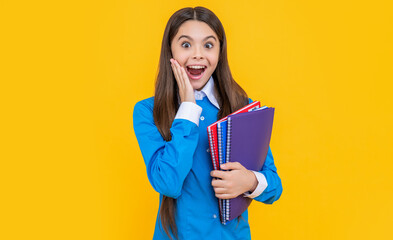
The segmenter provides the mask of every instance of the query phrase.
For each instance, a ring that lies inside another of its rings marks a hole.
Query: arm
[[[191,120],[187,120],[186,117],[180,118],[175,118],[170,129],[172,139],[167,142],[163,139],[156,126],[153,119],[153,104],[149,104],[143,101],[135,104],[133,115],[133,123],[134,129],[144,160],[149,181],[155,190],[160,193],[169,197],[176,198],[180,196],[183,183],[192,166],[194,153],[197,147],[199,135],[198,124]],[[194,103],[197,112],[201,113],[201,108]],[[182,109],[183,102],[178,111]]]
[[[269,148],[267,156],[264,164],[261,171],[257,172],[257,174],[259,173],[263,175],[266,180],[267,187],[265,188],[261,194],[257,194],[253,193],[250,195],[258,195],[254,197],[253,198],[253,199],[267,204],[271,204],[279,199],[281,195],[283,190],[281,180],[277,173],[277,169],[274,163],[274,161],[273,156],[269,145]],[[263,184],[264,186],[263,180],[258,184]]]

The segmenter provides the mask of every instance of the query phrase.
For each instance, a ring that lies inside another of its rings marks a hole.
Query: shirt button
[[[217,217],[217,215],[215,214],[213,214],[213,218],[216,219]]]
[[[210,152],[210,149],[209,148],[205,151]]]
[[[201,116],[200,119],[201,120],[203,121],[205,119],[204,116]]]

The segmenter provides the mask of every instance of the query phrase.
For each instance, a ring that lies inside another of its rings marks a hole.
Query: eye
[[[214,45],[211,43],[206,43],[205,46],[209,46],[206,48],[210,48],[208,49],[213,48]]]
[[[181,46],[186,48],[189,48],[190,46],[191,45],[187,42],[183,42]],[[188,47],[186,47],[186,46],[187,46]]]

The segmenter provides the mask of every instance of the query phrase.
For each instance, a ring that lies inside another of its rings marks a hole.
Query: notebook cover
[[[275,108],[267,108],[261,110],[238,114],[237,115],[229,116],[228,123],[228,130],[230,127],[230,144],[228,141],[228,146],[230,149],[228,162],[240,162],[243,166],[249,170],[260,171],[265,161],[268,151],[272,131],[274,112]],[[229,200],[229,221],[241,215],[249,206],[252,200],[251,198],[245,197],[242,194],[237,197]]]

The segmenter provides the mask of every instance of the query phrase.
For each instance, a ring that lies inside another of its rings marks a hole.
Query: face
[[[190,20],[183,23],[179,28],[178,32],[173,39],[171,43],[171,49],[173,58],[185,69],[193,89],[201,90],[210,78],[216,68],[219,57],[220,45],[219,40],[216,34],[209,26],[209,25],[203,22],[194,20]]]

